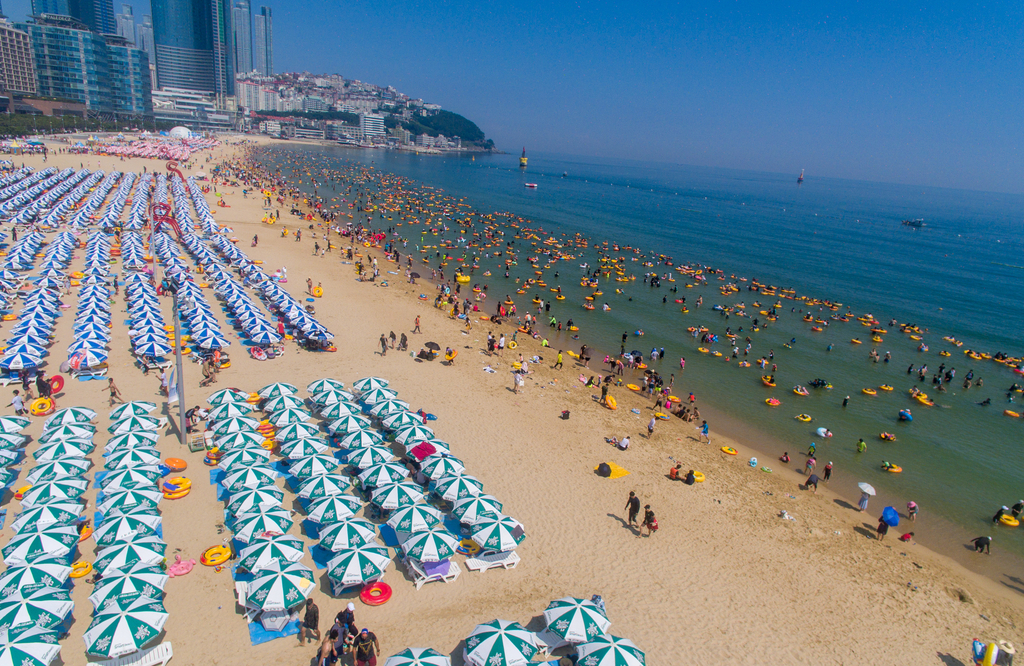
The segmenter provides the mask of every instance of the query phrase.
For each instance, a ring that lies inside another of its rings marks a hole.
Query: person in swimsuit
[[[650,505],[645,505],[645,516],[641,528],[645,527],[649,530],[646,536],[652,536],[653,532],[658,530],[658,522]],[[642,535],[638,533],[637,538],[640,538]]]
[[[323,639],[319,651],[317,661],[317,666],[332,666],[338,659],[338,655],[335,647],[335,643],[337,639],[337,631],[333,628]]]

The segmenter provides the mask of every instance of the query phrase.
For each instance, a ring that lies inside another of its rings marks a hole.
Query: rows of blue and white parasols
[[[41,274],[34,280],[38,288],[32,291],[22,299],[23,306],[18,315],[16,324],[11,328],[3,357],[0,361],[0,369],[10,372],[33,369],[41,364],[51,340],[56,321],[60,314],[60,281],[54,279],[53,275],[65,275],[60,271],[70,259],[67,235],[60,235],[47,249],[47,256],[42,266]],[[16,271],[30,268],[35,260],[35,255],[42,247],[43,235],[38,232],[29,232],[13,245],[0,265],[0,280],[5,280],[5,286],[21,282]]]
[[[111,294],[109,260],[110,240],[102,233],[93,233],[87,240],[85,251],[85,264],[74,324],[74,340],[68,347],[68,364],[76,370],[99,365],[107,361],[111,331],[111,321],[110,298]]]
[[[121,222],[121,217],[130,194],[137,178],[136,173],[126,173],[120,181],[117,188],[100,217],[99,224],[103,230],[111,230],[117,227]]]
[[[145,172],[139,179],[132,196],[132,203],[127,220],[123,225],[123,231],[141,231],[149,221],[149,212],[150,196],[154,181],[154,174]]]
[[[182,321],[183,331],[188,333],[193,343],[204,349],[220,349],[231,344],[222,332],[219,321],[213,313],[213,309],[199,285],[189,275],[188,267],[178,254],[177,244],[165,233],[154,234],[154,254],[162,265],[166,274],[177,287],[179,315]]]
[[[139,272],[130,272],[125,274],[125,292],[128,308],[131,342],[134,355],[146,357],[159,357],[171,352],[172,348],[167,339],[167,327],[161,311],[159,300],[154,287],[146,274]],[[143,257],[142,239],[135,233],[123,233],[122,238],[122,258],[127,268],[130,258],[137,259],[144,267],[147,263]]]

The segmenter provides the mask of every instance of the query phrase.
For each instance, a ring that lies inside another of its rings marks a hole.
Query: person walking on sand
[[[420,328],[420,317],[418,314],[415,319],[415,324],[414,328],[412,332],[415,333],[420,333],[422,332]]]
[[[321,639],[319,628],[319,609],[312,599],[306,599],[305,612],[302,624],[301,629],[298,635],[298,640],[300,644],[308,642],[306,636],[314,634],[317,640]]]
[[[699,432],[699,436],[698,440],[700,443],[705,437],[710,445],[709,427],[705,419],[702,423],[701,428],[698,428]]]
[[[353,648],[355,653],[354,658],[355,666],[377,666],[377,661],[376,656],[380,651],[378,640],[374,633],[370,632],[368,628],[364,627],[355,641]]]
[[[648,435],[648,439],[652,439],[656,423],[656,417],[652,416],[647,426]]]
[[[880,541],[884,539],[888,531],[889,525],[885,522],[884,518],[880,518],[876,530],[877,539]]]
[[[641,532],[643,527],[646,527],[648,531],[646,536],[650,537],[654,532],[658,530],[658,522],[649,504],[645,506],[645,515],[641,527]],[[644,535],[638,534],[637,539]]]
[[[166,371],[162,368],[159,376],[160,382],[160,394],[166,397],[168,396],[168,377]]]
[[[388,345],[387,340],[384,334],[382,333],[379,340],[381,347],[381,355],[386,356]]]
[[[563,351],[559,350],[556,357],[556,361],[552,369],[562,369],[563,365]]]
[[[635,495],[635,491],[630,491],[625,508],[628,510],[628,527],[637,526],[637,519],[640,509],[640,499]]]

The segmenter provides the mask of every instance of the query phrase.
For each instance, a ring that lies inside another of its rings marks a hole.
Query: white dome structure
[[[178,126],[171,129],[169,133],[170,137],[178,139],[187,139],[192,137],[192,132],[187,128],[183,126]]]

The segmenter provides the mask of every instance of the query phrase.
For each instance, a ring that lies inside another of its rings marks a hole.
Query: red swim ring
[[[381,582],[377,582],[363,588],[360,594],[360,600],[365,604],[371,606],[379,606],[384,604],[389,601],[392,595],[392,589],[388,584]]]
[[[53,394],[59,392],[63,389],[65,381],[63,377],[59,375],[56,375],[51,378],[51,390]]]

